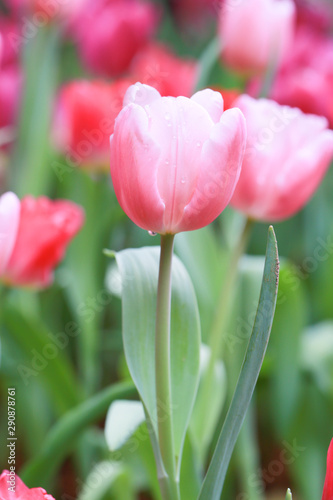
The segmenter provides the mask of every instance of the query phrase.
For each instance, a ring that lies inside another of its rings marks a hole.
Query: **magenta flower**
[[[324,176],[329,166],[333,156],[333,132],[329,130],[326,118],[314,115],[306,115],[298,109],[280,105],[273,101],[265,99],[256,100],[246,95],[242,95],[235,101],[234,105],[240,108],[246,118],[248,135],[246,149],[240,178],[231,201],[231,205],[251,218],[263,221],[279,221],[292,216],[305,205],[318,187]]]
[[[54,500],[53,496],[49,495],[43,488],[35,488],[29,489],[15,473],[11,473],[7,470],[4,470],[0,476],[0,496],[1,500]]]
[[[198,229],[210,223],[219,215],[229,202],[239,177],[246,139],[246,129],[244,117],[238,108],[223,112],[223,100],[221,94],[208,89],[196,93],[190,99],[183,97],[161,97],[157,90],[151,87],[138,83],[129,88],[124,99],[124,108],[116,119],[114,133],[111,137],[111,174],[116,195],[121,206],[128,216],[141,228],[162,234]]]
[[[322,500],[332,500],[333,498],[333,439],[332,439],[328,450],[327,459],[327,465],[326,476],[323,491]]]

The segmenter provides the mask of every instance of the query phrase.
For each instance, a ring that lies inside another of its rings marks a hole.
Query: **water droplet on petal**
[[[196,146],[199,148],[201,147],[201,142],[197,142]]]
[[[169,160],[166,160],[165,163],[167,165],[169,165],[170,161],[169,163]]]
[[[165,118],[166,120],[170,120],[171,116],[170,113],[166,112],[168,113],[165,113]]]
[[[157,233],[153,231],[148,231],[148,233],[149,235],[154,237],[155,235],[156,237]]]
[[[184,177],[181,178],[181,183],[184,184],[185,184],[186,181]]]

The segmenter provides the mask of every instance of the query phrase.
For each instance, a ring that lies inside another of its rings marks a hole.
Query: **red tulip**
[[[223,61],[234,70],[244,74],[262,73],[273,63],[277,63],[290,47],[292,38],[295,18],[295,7],[292,0],[241,0],[236,3],[225,2],[221,9],[219,21],[219,34]]]
[[[275,100],[282,104],[298,107],[304,112],[322,115],[327,117],[332,127],[333,125],[333,39],[325,36],[313,30],[304,27],[298,29],[295,38],[293,49],[285,60],[274,82],[270,95]]]
[[[332,500],[333,498],[333,438],[332,440],[329,447],[327,457],[327,466],[326,475],[323,492],[322,499],[323,500]]]
[[[54,500],[54,498],[50,495],[42,488],[35,488],[29,489],[15,473],[4,470],[0,476],[0,496],[1,500]]]
[[[246,149],[240,178],[231,201],[233,207],[245,213],[248,217],[259,220],[272,222],[282,220],[292,216],[305,205],[318,187],[324,176],[333,157],[333,132],[327,129],[328,125],[326,118],[313,115],[305,115],[299,109],[281,106],[274,101],[265,99],[255,100],[245,94],[236,100],[234,105],[240,108],[246,119],[248,135]]]
[[[246,129],[243,115],[237,108],[223,112],[223,102],[221,94],[208,89],[196,93],[189,99],[185,97],[162,97],[154,88],[137,83],[129,88],[124,98],[124,108],[116,119],[114,133],[111,138],[111,174],[116,195],[121,206],[126,213],[137,225],[146,230],[162,234],[198,229],[210,223],[219,215],[229,202],[239,176],[246,138]]]
[[[192,95],[195,87],[198,70],[198,65],[195,60],[186,59],[182,59],[171,52],[171,50],[161,44],[149,44],[136,55],[131,66],[131,73],[136,81],[152,86],[157,89],[162,96],[177,96],[182,95],[188,97]]]
[[[109,137],[113,132],[115,119],[122,108],[123,100],[126,91],[132,82],[128,80],[121,80],[110,83],[99,81],[82,81],[69,82],[62,89],[60,93],[54,126],[54,138],[56,146],[66,155],[66,159],[72,166],[81,166],[96,169],[107,169],[109,164]]]
[[[157,9],[154,4],[144,0],[95,0],[94,4],[90,2],[88,6],[76,20],[76,29],[79,52],[86,67],[93,72],[106,76],[116,76],[126,72],[134,56],[152,36],[157,26],[158,18]]]
[[[20,219],[16,240],[10,257],[3,271],[2,278],[6,283],[15,286],[30,286],[41,288],[49,286],[53,279],[53,270],[63,257],[68,244],[81,227],[84,219],[82,209],[73,203],[65,200],[52,201],[45,197],[35,199],[27,195],[21,202]]]
[[[320,32],[325,32],[329,33],[333,26],[333,4],[328,0],[316,0],[315,2],[312,0],[295,0],[297,11],[297,23],[319,31]]]

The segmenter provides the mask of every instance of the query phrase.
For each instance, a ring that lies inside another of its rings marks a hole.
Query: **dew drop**
[[[148,233],[149,235],[154,237],[155,235],[156,237],[157,233],[153,231],[148,231]]]
[[[170,161],[169,163],[169,160],[166,160],[165,163],[167,165],[169,165]]]
[[[197,142],[196,146],[199,148],[201,147],[201,142]]]
[[[184,184],[185,184],[186,181],[184,177],[181,178],[181,183]]]

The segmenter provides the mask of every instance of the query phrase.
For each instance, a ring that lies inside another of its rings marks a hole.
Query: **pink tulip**
[[[332,127],[333,125],[333,39],[306,27],[302,27],[297,30],[292,52],[284,60],[275,80],[270,95],[272,98],[280,103],[298,107],[305,112],[323,115],[327,117]]]
[[[208,89],[196,93],[190,99],[183,97],[161,97],[157,90],[151,87],[138,83],[129,88],[124,98],[124,108],[116,119],[114,133],[111,137],[111,174],[116,195],[121,206],[126,213],[137,225],[146,230],[162,234],[198,229],[212,222],[222,211],[229,202],[239,177],[246,139],[246,129],[243,115],[237,108],[223,112],[223,100],[220,94]]]
[[[329,447],[327,457],[327,466],[326,475],[323,492],[322,499],[323,500],[332,500],[333,498],[333,438],[332,440]]]
[[[8,470],[4,470],[0,476],[0,496],[1,500],[54,500],[54,498],[50,495],[42,488],[35,488],[29,489],[18,476],[14,473],[9,472]]]
[[[14,286],[30,286],[40,288],[48,287],[53,281],[53,270],[63,257],[68,244],[81,227],[84,219],[82,209],[73,203],[66,200],[52,201],[45,197],[34,199],[30,195],[21,200],[20,220],[16,240],[8,262],[3,271],[2,276],[3,281]]]
[[[288,49],[291,43],[295,19],[295,7],[292,0],[240,0],[236,2],[226,1],[221,10],[219,21],[219,34],[221,46],[222,59],[231,68],[244,74],[260,73],[267,69],[270,64],[277,64]]]
[[[157,26],[158,20],[158,13],[154,4],[144,0],[95,0],[94,4],[90,2],[88,6],[76,20],[75,30],[77,34],[79,52],[86,67],[97,74],[105,76],[116,76],[126,72],[134,56],[152,36]]]
[[[273,101],[264,99],[256,100],[246,95],[242,95],[235,101],[234,105],[240,108],[246,118],[248,134],[246,150],[240,178],[231,201],[231,205],[251,218],[271,222],[285,219],[293,215],[305,205],[318,187],[328,168],[333,156],[333,132],[327,129],[328,124],[326,118],[313,115],[305,115],[298,109],[280,105]]]
[[[12,252],[16,239],[20,217],[20,202],[16,195],[10,191],[0,197],[0,274],[2,273],[7,264]]]

